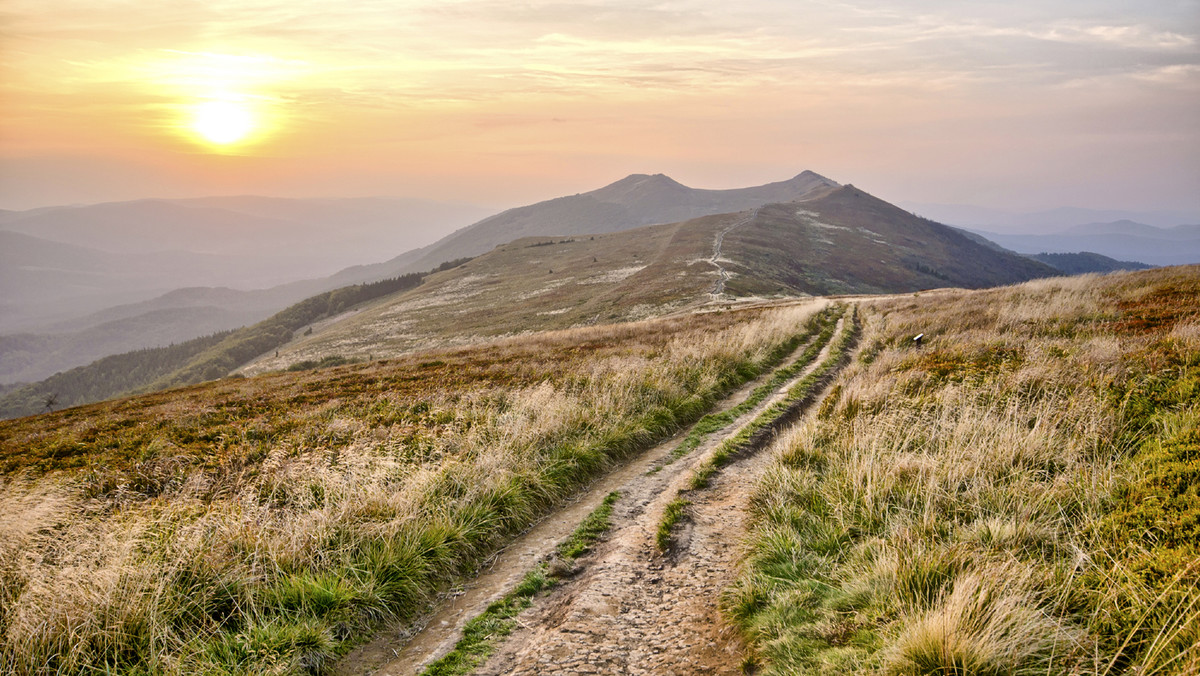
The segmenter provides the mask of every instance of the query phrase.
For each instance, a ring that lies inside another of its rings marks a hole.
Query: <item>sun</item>
[[[255,130],[258,125],[253,112],[249,107],[239,102],[219,100],[201,102],[193,108],[192,115],[191,129],[207,142],[220,146],[227,146],[246,140]]]

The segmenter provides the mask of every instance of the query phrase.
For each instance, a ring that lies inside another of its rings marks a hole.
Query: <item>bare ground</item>
[[[768,453],[747,453],[721,471],[704,491],[689,493],[689,517],[678,530],[673,550],[665,556],[655,547],[655,533],[664,508],[690,480],[691,469],[703,461],[713,449],[786,391],[788,383],[777,394],[708,439],[685,458],[663,465],[683,434],[654,448],[595,483],[579,500],[548,516],[504,549],[481,575],[448,598],[410,638],[393,629],[352,653],[338,666],[341,674],[413,675],[451,650],[461,636],[463,624],[513,588],[530,568],[542,561],[609,492],[622,491],[611,518],[613,524],[607,539],[579,561],[582,569],[576,577],[562,582],[518,617],[518,628],[476,674],[740,674],[743,649],[738,633],[724,621],[717,608],[718,593],[733,580],[746,526],[748,494],[768,462]],[[717,408],[723,410],[742,402],[769,373],[739,389]],[[826,356],[822,353],[797,381]]]

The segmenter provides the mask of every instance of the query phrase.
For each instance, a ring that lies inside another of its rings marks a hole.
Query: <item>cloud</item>
[[[1143,0],[901,0],[885,3],[850,0],[520,0],[361,0],[340,4],[314,0],[166,0],[159,2],[72,0],[6,0],[0,22],[6,57],[0,82],[0,131],[31,148],[37,139],[100,137],[105,114],[149,129],[129,147],[145,147],[176,106],[222,89],[261,101],[280,116],[279,142],[300,156],[312,147],[331,154],[352,147],[401,157],[412,142],[431,158],[438,143],[454,144],[441,160],[447,167],[471,153],[497,157],[549,147],[539,132],[573,148],[571,157],[647,156],[650,139],[672,138],[693,129],[670,147],[692,159],[732,138],[763,153],[781,153],[849,144],[846,163],[878,146],[878,157],[912,152],[914,127],[928,124],[930,138],[945,133],[948,145],[995,148],[1018,143],[992,129],[1002,119],[1036,120],[1006,129],[1065,129],[1089,102],[1114,136],[1129,125],[1129,110],[1167,108],[1164,132],[1195,138],[1195,125],[1179,122],[1200,76],[1200,22],[1196,2],[1148,3]],[[551,133],[537,125],[555,116],[574,120]],[[96,144],[118,145],[126,132],[112,131]],[[38,118],[55,119],[58,128],[35,130]],[[622,137],[611,132],[615,120],[630,131]],[[515,128],[529,132],[514,144]],[[966,120],[956,129],[946,119]]]

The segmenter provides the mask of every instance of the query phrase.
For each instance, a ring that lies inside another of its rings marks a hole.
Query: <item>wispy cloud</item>
[[[660,137],[693,155],[725,136],[778,155],[819,148],[858,143],[913,150],[897,129],[964,119],[957,144],[1003,146],[989,129],[996,117],[1022,117],[1019,130],[1068,128],[1079,109],[1094,101],[1112,129],[1119,129],[1135,106],[1169,106],[1174,121],[1200,78],[1200,4],[1193,0],[1158,3],[1141,0],[900,0],[883,4],[864,0],[521,0],[360,0],[341,4],[317,0],[113,0],[5,0],[0,21],[5,60],[0,65],[0,130],[31,146],[72,129],[72,143],[97,135],[103,109],[129,126],[144,119],[157,130],[187,98],[236,94],[260,101],[307,132],[275,137],[301,149],[305,141],[328,152],[350,137],[368,152],[402,155],[407,147],[383,139],[439,138],[495,156],[527,152],[533,132],[519,146],[501,130],[525,129],[557,116],[577,121],[545,131],[578,156],[644,156]],[[37,119],[53,117],[58,128],[37,128]],[[1194,124],[1178,133],[1192,139],[1200,135]]]

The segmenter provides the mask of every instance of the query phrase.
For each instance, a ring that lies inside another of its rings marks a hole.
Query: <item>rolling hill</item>
[[[887,293],[949,286],[977,288],[1009,284],[1055,274],[1046,265],[986,246],[963,235],[958,230],[916,216],[850,185],[796,206],[783,203],[762,208],[752,223],[732,230],[726,237],[734,277],[729,284],[730,292],[741,294],[784,293],[832,294],[843,293]]]
[[[749,210],[598,234],[525,237],[505,244],[466,263],[428,274],[408,273],[416,281],[401,292],[361,291],[330,292],[300,304],[233,334],[175,372],[158,367],[152,379],[133,384],[124,379],[107,396],[198,382],[238,371],[249,374],[333,361],[374,359],[526,332],[617,322],[695,310],[710,304],[791,296],[907,292],[946,286],[981,288],[1059,274],[1053,267],[981,243],[957,230],[915,216],[851,186],[834,187],[814,174],[803,174],[792,181],[739,191],[694,191],[661,176],[622,180],[598,192],[606,199],[651,213],[668,213],[675,192],[689,210],[704,210],[728,200],[748,202],[774,195],[807,194],[800,200],[753,207]],[[5,372],[30,374],[103,353],[79,340],[109,346],[136,338],[138,350],[187,339],[185,332],[165,332],[153,322],[205,320],[212,326],[204,335],[229,328],[237,319],[209,300],[214,293],[195,289],[164,305],[137,305],[124,318],[58,337],[15,337],[1,344]],[[36,412],[39,401],[56,392],[87,392],[93,398],[102,390],[94,385],[82,390],[70,384],[79,378],[92,379],[90,367],[75,366],[80,370],[12,391],[3,399],[6,415]],[[87,402],[72,395],[62,404]],[[228,293],[215,295],[229,304]]]
[[[0,336],[0,383],[37,381],[56,373],[84,365],[102,357],[149,348],[162,347],[218,332],[251,325],[294,303],[336,287],[327,279],[286,284],[262,290],[245,291],[221,287],[199,287],[178,289],[149,300],[115,306],[46,326],[41,333],[14,333]]]
[[[902,201],[898,205],[918,214],[943,223],[979,230],[1009,234],[1053,234],[1085,224],[1113,222],[1127,220],[1162,228],[1170,228],[1183,223],[1196,223],[1200,218],[1200,212],[1193,210],[1158,210],[1148,211],[1103,210],[1072,207],[1063,207],[1033,212],[1018,212],[960,204],[937,204]]]
[[[7,238],[0,287],[6,292],[0,331],[19,334],[0,342],[0,383],[37,380],[107,355],[161,346],[253,323],[307,297],[349,285],[370,283],[412,272],[430,270],[447,261],[477,255],[524,236],[608,233],[654,223],[676,222],[701,215],[737,211],[770,202],[797,199],[838,186],[832,181],[807,171],[787,181],[731,190],[691,189],[663,175],[633,175],[597,190],[512,209],[465,227],[422,249],[411,248],[446,230],[452,219],[479,212],[477,208],[412,200],[367,199],[301,200],[246,196],[128,202],[0,214],[0,237]],[[381,252],[406,251],[386,263],[351,266],[325,278],[315,274],[336,267],[338,262],[370,260]],[[298,266],[311,272],[300,281],[270,285],[296,276]]]
[[[1045,264],[980,244],[955,229],[922,219],[853,187],[823,188],[807,199],[618,232],[581,236],[531,237],[505,244],[457,268],[429,277],[423,285],[409,292],[375,301],[346,316],[313,327],[314,331],[245,367],[246,374],[287,368],[290,364],[332,357],[363,359],[517,333],[644,318],[697,308],[713,302],[781,296],[906,292],[945,286],[980,288],[1061,274]],[[713,294],[723,270],[731,276],[723,293]],[[714,262],[714,246],[720,234],[724,242]]]
[[[3,312],[0,316],[0,331],[12,331],[30,327],[43,327],[51,322],[67,320],[107,306],[132,302],[165,292],[173,288],[168,279],[186,280],[193,284],[216,284],[241,264],[226,257],[175,251],[154,253],[115,253],[77,244],[69,244],[21,233],[0,230],[0,291],[3,295]]]
[[[1051,266],[1067,275],[1074,275],[1088,273],[1106,273],[1124,270],[1129,271],[1148,269],[1153,267],[1136,261],[1119,261],[1103,255],[1085,251],[1078,253],[1050,253],[1030,254],[1026,256]]]
[[[478,255],[522,237],[551,235],[562,236],[611,233],[651,224],[672,223],[706,215],[736,212],[773,202],[783,202],[807,198],[837,188],[838,183],[810,171],[805,171],[791,179],[748,188],[718,190],[689,188],[662,174],[633,174],[607,186],[585,193],[562,197],[508,210],[455,232],[425,248],[403,254],[385,263],[348,270],[342,278],[348,284],[436,267],[445,261]]]

